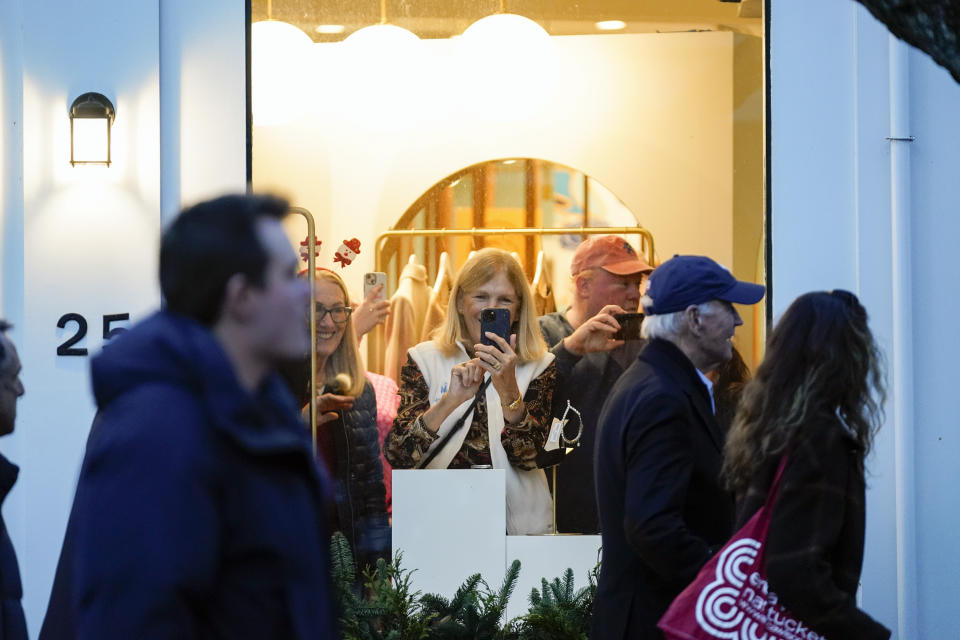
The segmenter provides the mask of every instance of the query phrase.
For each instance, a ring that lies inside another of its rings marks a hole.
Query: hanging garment
[[[453,271],[449,256],[445,251],[440,255],[437,277],[430,295],[421,336],[421,341],[427,341],[431,339],[431,333],[438,327],[442,325],[445,319],[449,298],[453,283]]]
[[[538,316],[543,316],[557,311],[557,307],[552,286],[550,280],[549,269],[547,265],[544,252],[540,251],[538,255],[535,275],[531,286],[535,308]]]
[[[386,344],[384,374],[398,382],[400,369],[406,359],[407,350],[420,342],[427,306],[431,291],[427,283],[427,273],[424,266],[411,262],[405,266],[400,276],[397,290],[390,300],[390,312],[385,326]]]

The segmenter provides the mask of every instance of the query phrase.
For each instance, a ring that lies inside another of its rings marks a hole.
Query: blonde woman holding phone
[[[463,265],[454,283],[444,323],[435,331],[431,340],[412,347],[401,371],[400,388],[401,402],[396,420],[384,443],[385,456],[394,468],[454,469],[488,465],[506,471],[507,534],[549,533],[551,529],[551,500],[545,475],[536,462],[548,435],[556,368],[539,332],[532,294],[520,264],[512,255],[499,249],[489,248],[478,251]],[[509,311],[509,340],[490,332],[481,333],[481,317],[484,309],[500,308]]]

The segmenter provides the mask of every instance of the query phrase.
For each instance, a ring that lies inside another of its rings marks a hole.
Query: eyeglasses
[[[315,308],[316,318],[316,322],[321,322],[328,313],[335,324],[344,324],[350,316],[353,310],[351,307],[339,306],[328,308],[320,303],[316,303]]]

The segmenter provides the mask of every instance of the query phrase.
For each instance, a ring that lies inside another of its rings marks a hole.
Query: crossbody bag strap
[[[483,396],[487,387],[490,383],[492,379],[488,377],[480,386],[472,402],[468,408],[434,448],[420,463],[416,468],[426,468],[432,461],[445,447],[454,435],[458,433],[463,427],[466,421],[467,417],[472,415],[479,401]]]
[[[789,457],[789,453],[783,453],[773,480],[771,484],[765,504],[765,507],[770,508],[778,495],[781,481]]]

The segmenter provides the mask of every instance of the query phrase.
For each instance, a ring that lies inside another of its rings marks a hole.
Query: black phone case
[[[499,346],[486,336],[487,331],[494,333],[502,338],[509,343],[510,329],[510,314],[508,309],[500,308],[486,308],[481,311],[481,344],[492,346]]]
[[[623,314],[615,314],[614,317],[621,325],[621,329],[613,335],[613,340],[638,340],[641,336],[640,328],[644,317],[643,313],[627,313]]]

